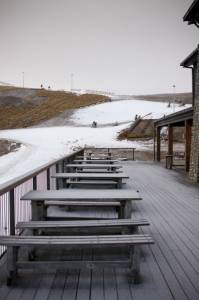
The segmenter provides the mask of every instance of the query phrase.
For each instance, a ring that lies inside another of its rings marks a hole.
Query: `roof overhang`
[[[189,25],[194,24],[198,26],[199,26],[199,0],[195,0],[190,7],[186,13],[183,18],[183,22],[184,21],[188,22]]]
[[[196,48],[192,53],[181,62],[180,66],[187,67],[189,67],[194,65],[198,62],[197,61],[198,48]]]
[[[170,114],[154,122],[155,127],[162,127],[170,125],[177,126],[181,126],[182,122],[186,121],[187,120],[192,120],[193,118],[193,107],[192,107],[185,109],[172,114]]]

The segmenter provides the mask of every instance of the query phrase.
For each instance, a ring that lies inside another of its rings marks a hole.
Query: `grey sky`
[[[193,0],[47,0],[0,0],[0,81],[9,82],[18,85],[22,85],[22,72],[25,72],[25,86],[39,87],[41,83],[45,86],[50,85],[54,88],[70,88],[70,74],[74,73],[74,88],[106,90],[122,93],[142,94],[147,93],[172,92],[171,86],[176,83],[176,92],[191,91],[191,75],[189,70],[181,68],[179,64],[198,44],[199,30],[193,26],[189,26],[181,20]]]

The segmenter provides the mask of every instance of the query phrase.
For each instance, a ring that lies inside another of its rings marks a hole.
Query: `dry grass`
[[[109,101],[109,97],[98,95],[86,94],[78,96],[74,94],[70,93],[66,93],[61,91],[57,91],[37,90],[37,97],[40,97],[44,99],[39,105],[32,105],[16,107],[12,106],[0,106],[0,129],[22,128],[32,126],[47,120],[56,116],[68,109],[74,109],[98,103]]]
[[[0,85],[0,92],[5,91],[9,91],[15,89],[16,89],[16,88],[12,86],[8,86]]]
[[[153,138],[153,131],[154,129],[153,124],[155,120],[151,119],[140,119],[135,123],[134,123],[129,127],[121,131],[119,135],[118,136],[118,140],[122,140],[126,139],[128,140],[145,139],[149,139]]]

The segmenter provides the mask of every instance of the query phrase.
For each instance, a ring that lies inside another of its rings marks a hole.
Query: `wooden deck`
[[[10,288],[6,287],[5,282],[5,276],[4,272],[0,272],[0,300],[19,300],[38,299],[42,300],[49,299],[64,299],[85,300],[89,299],[100,300],[116,300],[163,300],[176,299],[181,300],[186,299],[195,300],[199,300],[199,185],[192,184],[185,180],[182,174],[180,174],[173,170],[168,170],[159,165],[152,164],[147,162],[143,163],[137,162],[123,162],[125,173],[130,175],[130,184],[139,191],[144,200],[133,204],[133,210],[132,217],[137,217],[146,218],[151,224],[148,228],[144,228],[145,232],[149,232],[153,237],[155,241],[155,245],[142,247],[142,260],[141,265],[142,283],[138,285],[133,285],[128,282],[128,271],[118,269],[88,270],[76,271],[68,270],[65,274],[58,271],[47,274],[42,274],[38,272],[24,271],[20,273],[15,285]],[[72,254],[80,257],[84,256],[91,257],[97,256],[97,252],[86,251]]]

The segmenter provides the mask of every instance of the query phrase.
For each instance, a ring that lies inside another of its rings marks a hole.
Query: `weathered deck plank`
[[[142,228],[143,232],[149,233],[154,237],[155,245],[149,246],[142,246],[141,270],[142,278],[142,283],[139,285],[133,285],[128,282],[128,271],[119,269],[110,269],[86,271],[69,270],[65,273],[35,274],[27,273],[23,272],[19,277],[16,283],[13,287],[9,288],[5,287],[5,275],[0,274],[0,300],[29,299],[39,300],[52,299],[68,299],[95,300],[116,299],[121,300],[125,299],[130,300],[172,300],[170,299],[181,300],[185,299],[194,300],[199,300],[199,220],[198,216],[199,212],[199,186],[190,183],[183,179],[183,175],[177,173],[173,170],[167,170],[161,166],[150,163],[132,162],[122,162],[124,171],[130,175],[129,185],[135,190],[139,190],[143,200],[133,204],[133,209],[132,214],[133,218],[145,218],[150,222],[150,226]],[[91,257],[96,258],[98,254],[95,250]],[[117,193],[121,192],[117,189]]]

